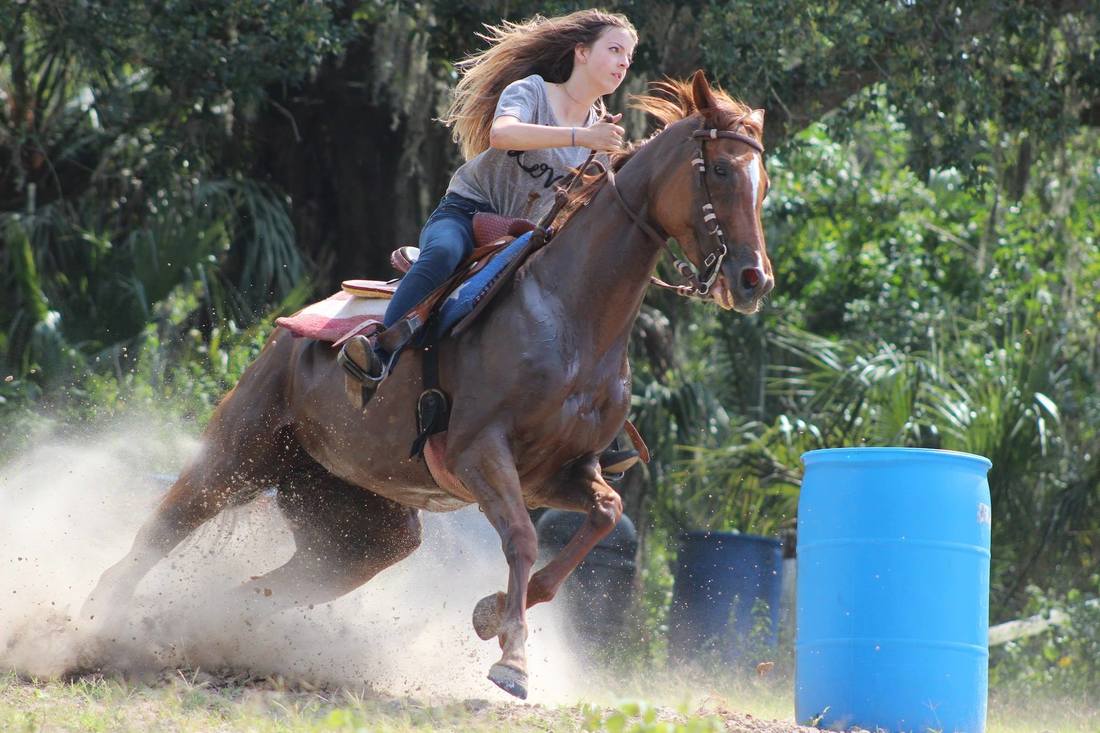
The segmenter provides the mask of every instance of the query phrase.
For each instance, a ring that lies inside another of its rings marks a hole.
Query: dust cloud
[[[328,605],[285,611],[263,619],[247,619],[227,603],[228,592],[243,581],[281,565],[293,553],[293,539],[269,492],[244,507],[229,510],[197,531],[142,581],[122,628],[114,629],[107,644],[80,625],[78,609],[102,572],[127,552],[137,531],[171,481],[155,469],[167,459],[177,467],[199,447],[195,441],[147,425],[131,424],[95,428],[96,440],[53,441],[28,450],[0,468],[0,669],[48,679],[81,668],[130,674],[177,668],[235,671],[420,698],[473,697],[512,700],[484,677],[499,655],[499,645],[476,638],[469,617],[479,597],[504,588],[507,569],[496,534],[475,507],[448,514],[423,514],[423,544],[411,557],[386,570],[358,590]],[[568,643],[564,620],[552,603],[530,609],[528,648],[531,702],[571,702],[583,696],[583,674]]]

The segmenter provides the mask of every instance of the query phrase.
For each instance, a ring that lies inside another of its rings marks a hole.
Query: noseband
[[[705,142],[721,138],[734,139],[747,145],[763,155],[765,149],[756,139],[738,132],[707,128],[694,131],[691,137],[699,141],[698,155],[691,162],[697,173],[695,191],[697,200],[701,200],[702,231],[707,231],[709,247],[704,248],[703,243],[699,242],[701,253],[703,257],[702,272],[697,271],[689,262],[679,259],[669,245],[667,236],[661,236],[627,204],[615,183],[614,172],[609,166],[606,170],[607,182],[620,205],[638,227],[655,242],[669,250],[676,269],[687,282],[680,285],[673,285],[651,276],[651,282],[660,287],[672,290],[685,297],[706,297],[718,276],[723,261],[728,252],[727,242],[715,212],[706,178],[706,167]]]

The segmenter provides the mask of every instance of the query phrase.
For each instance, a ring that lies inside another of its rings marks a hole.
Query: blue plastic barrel
[[[987,473],[992,463],[983,457],[949,451],[894,448],[855,448],[810,451],[802,456],[805,467],[798,512],[796,714],[799,722],[815,721],[819,726],[894,731],[936,731],[979,733],[985,730],[988,675],[988,610],[991,518]]]
[[[777,637],[781,591],[782,553],[779,539],[729,532],[698,531],[681,534],[669,621],[669,649],[671,658],[678,662],[701,662],[711,659],[730,665],[753,660],[746,658],[746,650],[761,646],[775,646]],[[758,630],[763,622],[763,634],[753,634]]]

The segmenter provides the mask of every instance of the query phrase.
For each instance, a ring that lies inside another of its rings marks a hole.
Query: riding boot
[[[368,338],[357,334],[347,341],[341,348],[336,361],[345,369],[345,387],[349,398],[357,407],[365,408],[374,394],[378,386],[386,376],[386,364],[376,351]]]
[[[626,471],[641,460],[638,451],[632,448],[621,449],[617,437],[609,447],[602,452],[599,459],[601,470],[606,480],[611,481],[621,480]]]

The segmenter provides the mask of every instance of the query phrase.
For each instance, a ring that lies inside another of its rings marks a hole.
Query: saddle
[[[399,279],[383,280],[354,279],[343,281],[341,290],[328,298],[309,305],[292,315],[278,318],[275,323],[294,335],[322,341],[339,347],[356,335],[373,336],[382,330],[383,317],[390,299],[398,287]],[[440,298],[482,272],[493,256],[512,242],[517,235],[531,230],[531,222],[492,215],[477,214],[474,220],[477,245],[471,257],[459,267],[454,277],[445,284],[446,292],[436,291],[414,310],[422,313],[429,309],[423,306],[439,302]],[[395,250],[391,256],[391,262],[398,273],[405,274],[418,257],[419,251],[416,247],[405,246]]]
[[[475,241],[475,248],[490,246],[504,238],[512,239],[534,229],[536,224],[526,219],[507,217],[491,213],[479,212],[473,216],[472,224]],[[419,256],[419,248],[411,246],[404,246],[393,251],[390,260],[394,269],[401,273],[406,273]]]
[[[429,436],[446,430],[449,419],[449,400],[438,384],[438,355],[434,345],[450,332],[464,330],[509,279],[508,275],[547,240],[547,232],[530,221],[480,212],[473,217],[474,250],[448,280],[387,329],[383,325],[383,317],[400,280],[345,280],[340,292],[276,322],[294,334],[328,342],[340,348],[338,361],[345,371],[345,388],[351,403],[363,409],[369,401],[377,378],[368,373],[361,362],[378,361],[371,351],[382,350],[390,357],[381,374],[391,371],[403,350],[411,344],[423,350],[423,390],[416,407],[418,434],[411,455],[421,455]],[[419,256],[419,249],[407,245],[391,253],[391,265],[401,274],[407,273]],[[378,349],[363,340],[358,335],[370,340]]]
[[[475,240],[475,248],[471,254],[459,267],[454,278],[448,280],[444,287],[428,296],[424,303],[437,304],[440,295],[445,295],[478,273],[503,247],[516,238],[535,229],[535,223],[525,219],[506,217],[495,214],[480,212],[474,215],[472,224]],[[342,281],[342,290],[356,297],[389,299],[399,284],[399,279],[385,281],[353,279]],[[391,266],[402,275],[408,272],[419,256],[419,248],[412,246],[404,246],[392,251],[390,258]]]

